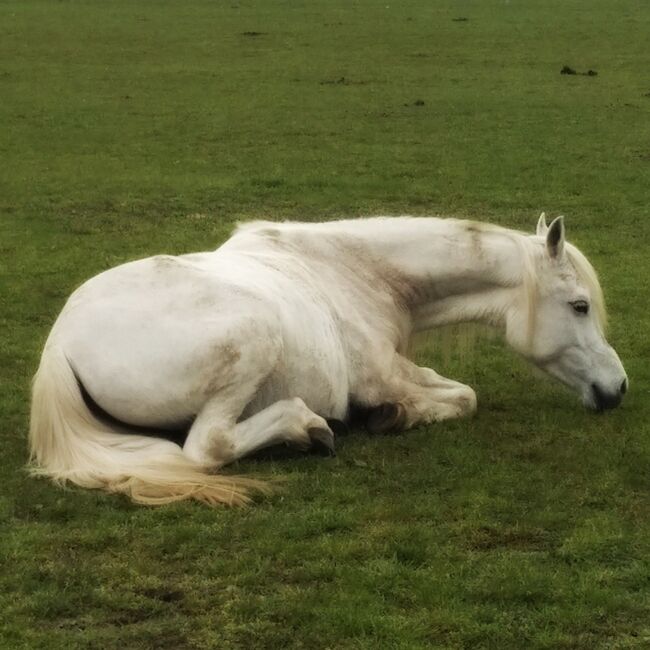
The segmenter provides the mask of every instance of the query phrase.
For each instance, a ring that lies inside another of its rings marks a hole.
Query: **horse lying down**
[[[261,448],[282,443],[306,449],[316,443],[334,450],[334,436],[327,419],[345,420],[353,405],[371,409],[370,429],[388,431],[472,415],[478,405],[473,389],[413,363],[404,355],[412,333],[451,323],[482,321],[501,329],[508,343],[534,364],[575,390],[588,408],[600,410],[618,406],[627,388],[627,377],[617,354],[604,339],[605,309],[596,273],[584,256],[566,241],[562,216],[548,226],[542,214],[535,236],[471,221],[433,218],[381,217],[323,223],[251,223],[243,225],[217,251],[179,256],[157,256],[121,265],[90,279],[71,295],[49,335],[33,385],[30,434],[32,472],[64,482],[126,494],[139,503],[157,504],[190,498],[209,503],[243,504],[266,484],[249,478],[220,475],[214,471]],[[138,426],[164,430],[191,423],[183,447],[168,440],[134,433]]]

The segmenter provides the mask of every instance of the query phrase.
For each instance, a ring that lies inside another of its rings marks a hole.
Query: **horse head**
[[[618,355],[605,338],[605,311],[602,293],[596,274],[591,265],[580,251],[565,240],[564,217],[556,217],[548,227],[543,213],[538,221],[536,234],[531,239],[533,281],[528,284],[521,300],[528,305],[520,304],[508,314],[506,333],[509,342],[537,366],[578,393],[586,407],[598,411],[618,407],[628,387],[628,379]]]

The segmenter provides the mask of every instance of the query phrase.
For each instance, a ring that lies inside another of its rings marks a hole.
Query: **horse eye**
[[[577,314],[588,314],[589,310],[589,303],[583,300],[579,300],[570,303],[571,306]]]

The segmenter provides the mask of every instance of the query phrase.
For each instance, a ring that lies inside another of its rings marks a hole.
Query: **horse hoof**
[[[313,428],[308,430],[308,434],[311,440],[312,445],[311,449],[319,455],[326,456],[335,456],[334,434],[330,429],[320,428]]]
[[[385,403],[377,407],[370,409],[366,424],[366,428],[369,433],[375,435],[380,435],[390,433],[395,433],[403,430],[406,423],[406,411],[402,404],[394,403]]]

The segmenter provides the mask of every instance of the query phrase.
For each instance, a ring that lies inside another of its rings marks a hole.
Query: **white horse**
[[[526,358],[579,393],[586,407],[600,410],[618,406],[628,380],[618,356],[604,338],[605,307],[596,274],[584,256],[565,240],[562,216],[547,226],[542,214],[535,236],[469,221],[436,218],[382,217],[314,224],[258,222],[242,225],[217,251],[179,256],[157,256],[121,265],[90,279],[72,294],[49,335],[33,385],[30,438],[33,471],[59,481],[124,493],[140,503],[164,503],[189,497],[209,503],[245,503],[250,492],[266,485],[251,479],[215,474],[214,470],[262,448],[282,442],[305,449],[316,443],[333,451],[335,438],[326,418],[345,420],[352,404],[370,408],[369,430],[397,430],[472,414],[477,404],[474,390],[411,362],[405,355],[411,334],[448,323],[483,321],[502,329],[509,344]],[[183,447],[164,439],[132,433],[135,426],[163,430],[184,425],[190,429]]]

